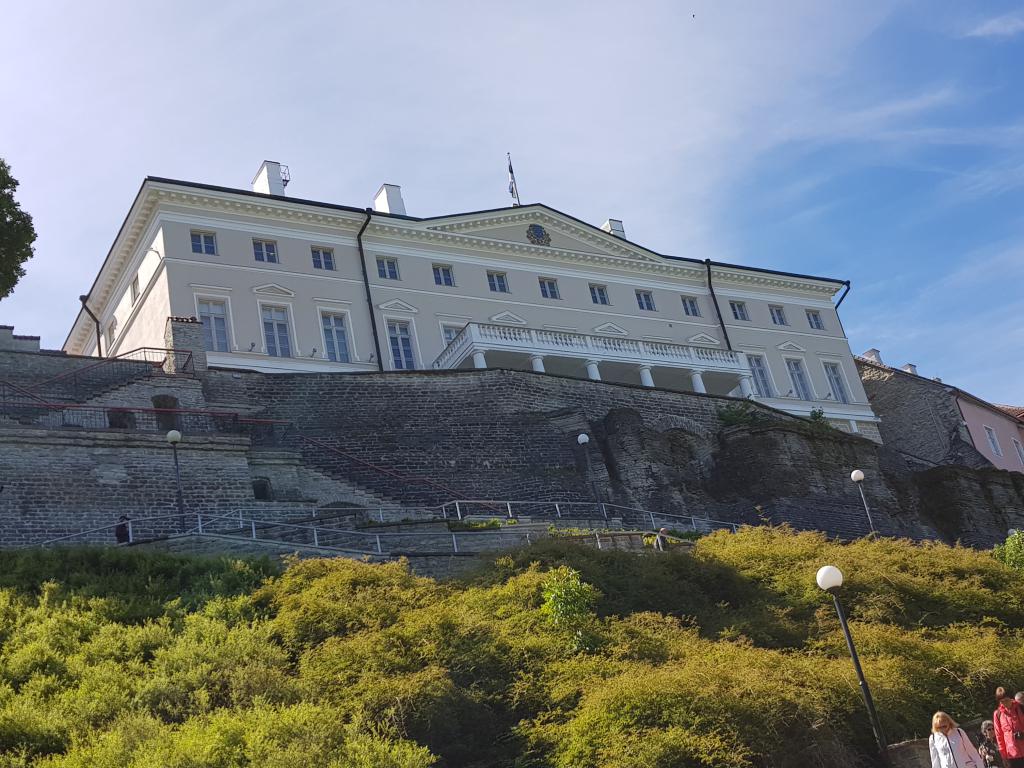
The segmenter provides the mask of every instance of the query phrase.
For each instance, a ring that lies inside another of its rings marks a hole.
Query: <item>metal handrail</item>
[[[184,355],[184,362],[181,367],[182,372],[191,369],[194,374],[194,366],[192,362],[192,350],[182,349],[150,347],[140,347],[111,357],[107,357],[89,365],[67,371],[30,386],[29,389],[36,390],[54,382],[80,375],[98,368],[120,362],[132,362],[147,363],[151,366],[160,365],[162,366],[171,355]],[[144,359],[146,352],[164,352],[164,361]],[[142,353],[142,358],[130,357],[138,353]]]

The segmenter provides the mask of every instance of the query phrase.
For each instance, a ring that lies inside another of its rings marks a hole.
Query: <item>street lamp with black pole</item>
[[[581,447],[585,457],[586,467],[586,472],[587,476],[595,502],[600,503],[600,499],[597,490],[596,482],[593,477],[591,459],[588,445],[590,441],[590,436],[586,433],[580,433],[577,438],[577,444]]]
[[[867,517],[870,529],[872,533],[878,533],[873,523],[871,513],[863,488],[863,483],[865,476],[861,469],[856,469],[851,472],[850,478],[856,485],[859,491]]]
[[[177,451],[177,445],[181,442],[182,438],[181,432],[177,430],[170,430],[166,436],[166,440],[172,447],[174,462],[176,482],[176,498],[177,508],[180,520],[180,526],[183,533],[185,529],[185,516],[180,468]]]
[[[854,645],[844,610],[838,596],[838,590],[843,584],[843,574],[837,567],[830,565],[822,566],[817,572],[816,580],[819,587],[830,594],[833,599],[836,611],[840,622],[859,683],[864,701],[883,765],[889,765],[886,741],[878,715]]]

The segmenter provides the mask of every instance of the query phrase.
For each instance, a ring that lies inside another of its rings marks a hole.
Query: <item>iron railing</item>
[[[292,424],[286,420],[253,419],[234,412],[193,409],[142,408],[114,406],[106,407],[88,406],[23,399],[18,401],[0,400],[0,422],[43,429],[109,430],[118,431],[160,433],[175,429],[185,433],[247,435],[258,445],[280,445],[286,440]]]
[[[97,362],[81,368],[70,370],[25,388],[37,394],[82,400],[106,389],[125,384],[138,379],[161,375],[195,376],[194,360],[191,351],[150,347],[144,347],[125,352],[115,356],[101,359]]]
[[[320,526],[260,520],[245,517],[242,513],[231,515],[204,513],[190,513],[185,516],[171,514],[123,520],[40,542],[42,547],[94,542],[108,535],[117,545],[128,545],[189,535],[218,536],[360,556],[382,557],[407,554],[472,554],[531,543],[552,536],[547,529],[517,529],[513,526],[482,531],[425,532],[421,531],[386,533],[328,528]],[[653,535],[646,531],[595,531],[591,533],[564,537],[582,543],[594,542],[599,549],[618,539]]]

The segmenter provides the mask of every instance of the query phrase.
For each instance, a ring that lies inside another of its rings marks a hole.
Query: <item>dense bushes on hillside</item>
[[[1024,685],[1024,576],[981,551],[881,540],[835,545],[816,535],[759,527],[704,538],[693,552],[645,556],[578,548],[555,540],[504,556],[463,584],[440,584],[413,576],[400,564],[373,566],[344,560],[295,562],[278,574],[270,564],[180,559],[124,552],[2,553],[0,572],[0,766],[187,768],[279,767],[418,768],[429,766],[505,766],[509,768],[732,766],[852,766],[869,764],[872,738],[831,604],[813,583],[819,565],[835,562],[847,575],[846,602],[886,729],[893,740],[926,733],[931,712],[940,706],[963,720],[986,711],[994,684]]]

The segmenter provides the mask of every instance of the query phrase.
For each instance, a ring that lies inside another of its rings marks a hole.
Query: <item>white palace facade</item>
[[[352,372],[499,367],[677,390],[747,397],[803,417],[820,408],[834,426],[878,439],[878,431],[835,307],[850,284],[843,281],[659,254],[626,239],[621,222],[611,219],[600,229],[539,203],[422,219],[406,215],[399,186],[383,185],[369,209],[285,197],[280,164],[264,162],[251,191],[151,177],[143,183],[63,346],[69,354],[115,356],[142,347],[163,347],[167,317],[195,317],[202,321],[209,366],[269,372]]]

